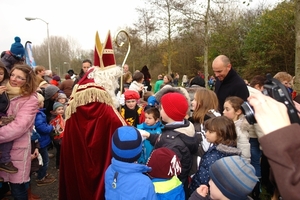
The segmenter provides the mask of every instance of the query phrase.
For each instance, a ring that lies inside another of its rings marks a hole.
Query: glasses
[[[10,77],[14,78],[14,76],[17,80],[21,81],[25,81],[26,79],[27,78],[23,78],[19,76],[14,75],[16,74],[11,74]]]

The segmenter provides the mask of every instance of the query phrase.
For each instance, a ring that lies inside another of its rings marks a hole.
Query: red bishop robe
[[[59,185],[59,200],[104,200],[105,188],[104,180],[106,168],[111,164],[111,138],[114,132],[117,128],[126,124],[116,109],[112,105],[112,101],[106,90],[91,83],[84,86],[82,90],[78,89],[72,96],[70,103],[66,111],[66,123],[63,141],[61,147]]]

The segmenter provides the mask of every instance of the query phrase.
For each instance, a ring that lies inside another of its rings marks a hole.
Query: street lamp
[[[44,22],[45,24],[46,22],[47,28],[47,37],[48,53],[49,69],[50,71],[51,69],[51,59],[50,48],[49,33],[49,26],[48,28],[49,23],[44,20],[40,18],[25,17],[25,18],[27,21],[36,20],[40,20]]]
[[[68,62],[64,62],[64,64],[68,64],[68,69],[71,69],[70,63]]]

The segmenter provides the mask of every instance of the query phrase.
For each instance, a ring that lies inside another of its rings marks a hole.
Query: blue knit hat
[[[244,200],[248,199],[247,197],[251,192],[255,186],[258,181],[258,179],[255,174],[255,168],[244,159],[239,156],[229,156],[220,159],[211,165],[209,172],[210,177],[215,184],[222,193],[226,197],[231,200]]]
[[[142,150],[142,139],[141,135],[138,130],[134,127],[130,126],[122,126],[117,129],[114,133],[112,137],[112,156],[117,160],[130,163],[137,161],[141,154]]]
[[[11,47],[10,51],[14,56],[19,58],[23,58],[25,53],[25,50],[22,44],[21,45],[21,41],[20,37],[16,36],[14,39],[15,41],[16,42],[12,44]]]

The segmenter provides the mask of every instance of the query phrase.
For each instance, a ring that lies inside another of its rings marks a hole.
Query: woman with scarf
[[[37,87],[35,74],[32,69],[27,65],[15,65],[11,70],[9,76],[9,80],[6,85],[6,91],[10,100],[10,105],[7,111],[7,115],[14,117],[14,120],[10,123],[0,128],[0,143],[13,141],[13,145],[10,153],[12,164],[18,168],[18,173],[10,174],[0,170],[0,177],[3,177],[5,182],[9,182],[13,199],[28,199],[27,192],[28,183],[30,179],[29,176],[31,165],[31,146],[30,139],[36,113],[38,109],[38,103],[36,91]]]

